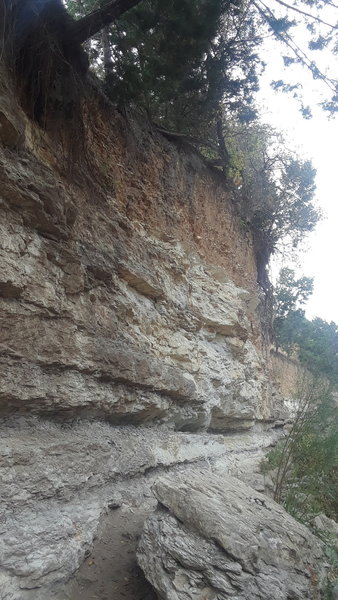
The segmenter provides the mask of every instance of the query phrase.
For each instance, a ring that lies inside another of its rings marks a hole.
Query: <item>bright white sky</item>
[[[338,324],[338,274],[337,270],[338,244],[338,115],[333,119],[329,119],[326,113],[320,108],[314,108],[323,93],[330,97],[329,92],[321,82],[313,80],[312,76],[299,66],[284,68],[281,55],[286,54],[285,50],[279,43],[268,41],[261,56],[270,64],[262,78],[259,96],[259,104],[262,110],[262,120],[285,132],[287,137],[300,156],[311,159],[314,166],[317,170],[317,201],[324,214],[324,218],[317,227],[316,231],[309,235],[305,251],[299,255],[298,270],[299,275],[314,276],[314,293],[305,309],[308,318],[318,316],[328,321],[334,320]],[[281,79],[290,83],[302,82],[303,88],[304,104],[309,104],[313,110],[313,117],[310,121],[303,118],[295,101],[285,94],[273,92],[270,86],[271,81]],[[318,51],[312,55],[320,60],[322,68],[333,67],[334,76],[338,79],[338,58],[322,51]],[[298,42],[302,42],[302,35],[300,31]],[[289,262],[280,266],[292,266]]]

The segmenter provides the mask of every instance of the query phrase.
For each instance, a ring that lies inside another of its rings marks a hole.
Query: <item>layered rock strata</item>
[[[5,134],[9,127],[1,129],[4,144],[0,149],[0,281],[1,371],[0,412],[4,415],[13,413],[106,418],[113,423],[171,423],[176,429],[224,431],[249,428],[258,420],[272,421],[278,414],[278,408],[271,397],[259,320],[255,311],[261,299],[256,282],[256,265],[250,232],[244,228],[221,175],[208,169],[201,158],[190,150],[177,148],[150,128],[112,113],[110,127],[96,114],[96,127],[100,126],[100,143],[91,130],[91,160],[86,173],[86,157],[75,162],[73,175],[58,171],[57,161],[62,149],[45,134],[26,122],[26,137],[23,142],[24,118],[17,107],[12,124],[20,133],[21,147],[13,148]],[[8,115],[7,103],[0,114]]]
[[[93,581],[87,597],[80,583],[72,582],[70,597],[64,587],[66,582],[76,571],[91,551],[101,520],[108,519],[112,511],[121,516],[121,523],[128,510],[134,516],[137,533],[141,531],[144,518],[154,507],[154,501],[150,488],[159,475],[169,469],[182,469],[188,478],[200,465],[215,469],[219,460],[223,470],[240,474],[239,459],[243,454],[252,461],[243,474],[258,463],[264,449],[276,440],[276,433],[248,433],[230,436],[177,433],[164,428],[150,428],[126,426],[114,427],[106,423],[82,420],[78,422],[58,424],[35,418],[6,418],[1,424],[0,460],[1,499],[0,516],[1,529],[0,544],[0,600],[44,600],[54,597],[58,600],[91,598],[98,593]],[[123,586],[125,576],[115,566],[123,549],[116,547],[113,554],[107,554],[98,539],[98,547],[93,550],[107,561],[110,580],[117,577],[119,586]],[[124,525],[127,532],[130,525],[128,518]],[[135,575],[133,566],[131,577]]]
[[[141,489],[136,531],[141,531],[141,519],[153,507],[149,487],[161,469],[193,469],[196,463],[241,474],[252,451],[256,465],[262,450],[275,440],[275,433],[261,430],[283,417],[283,407],[274,394],[267,367],[268,354],[256,308],[263,299],[257,284],[255,255],[250,230],[240,219],[223,175],[208,168],[202,158],[189,148],[174,145],[136,116],[123,117],[96,97],[82,102],[83,128],[72,135],[69,122],[55,123],[48,133],[28,120],[19,106],[7,74],[0,73],[3,92],[0,102],[0,388],[2,496],[0,570],[0,600],[85,599],[96,582],[77,585],[75,571],[81,570],[108,513],[121,505],[115,496],[123,491],[121,510],[133,510],[134,489]],[[139,600],[136,587],[127,592],[131,600]],[[125,578],[120,574],[114,599]],[[102,591],[94,590],[100,600],[105,597]]]

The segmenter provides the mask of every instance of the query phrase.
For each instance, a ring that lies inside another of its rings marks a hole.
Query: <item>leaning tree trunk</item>
[[[141,2],[141,0],[111,0],[106,2],[105,2],[103,6],[77,21],[73,22],[69,29],[69,33],[71,38],[74,43],[82,43],[100,31],[106,26],[110,24],[116,20],[126,12]]]
[[[42,125],[45,121],[46,115],[50,110],[61,110],[70,117],[78,100],[81,87],[75,79],[84,77],[88,69],[88,58],[82,46],[84,42],[118,18],[129,9],[138,4],[141,0],[108,0],[98,9],[76,21],[68,13],[61,0],[0,0],[0,27],[2,24],[3,36],[1,52],[15,74],[22,103],[28,115]]]
[[[19,97],[23,107],[29,116],[41,124],[45,124],[46,116],[50,110],[55,110],[70,114],[76,102],[78,94],[76,83],[72,83],[77,76],[82,77],[88,70],[88,58],[80,44],[71,44],[68,31],[73,21],[60,0],[0,0],[4,14],[5,38],[3,53],[10,70],[15,76]]]
[[[112,52],[110,43],[109,34],[109,29],[107,26],[102,29],[101,36],[102,47],[105,77],[107,81],[113,70]]]

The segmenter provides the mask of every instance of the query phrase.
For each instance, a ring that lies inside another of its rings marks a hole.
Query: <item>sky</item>
[[[296,269],[297,274],[314,277],[314,292],[305,308],[308,319],[318,316],[328,321],[338,322],[338,143],[338,116],[329,120],[328,114],[316,106],[327,92],[323,83],[313,79],[311,74],[299,66],[285,68],[281,56],[285,52],[279,43],[268,40],[262,50],[262,58],[268,60],[269,65],[261,79],[261,87],[258,98],[262,119],[285,133],[288,145],[295,149],[302,158],[311,160],[317,171],[316,183],[317,185],[316,200],[323,213],[323,219],[317,226],[316,231],[310,234],[305,244],[305,249],[300,253],[296,251],[298,262]],[[305,101],[313,110],[313,117],[309,120],[303,119],[296,101],[286,94],[275,92],[271,89],[270,81],[282,79],[292,83],[301,82]],[[330,68],[338,77],[338,57],[320,50],[314,57],[320,61],[322,69]],[[278,257],[272,267],[273,277],[279,266],[293,266],[287,259]],[[305,33],[299,30],[297,41],[304,46]]]

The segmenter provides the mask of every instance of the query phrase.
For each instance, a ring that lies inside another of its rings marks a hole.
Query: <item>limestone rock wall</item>
[[[76,422],[59,424],[37,418],[11,417],[1,422],[0,463],[1,497],[0,518],[0,600],[88,600],[95,597],[101,600],[112,597],[112,581],[116,582],[113,596],[114,600],[141,600],[144,596],[143,582],[137,582],[136,553],[136,537],[141,531],[145,517],[154,509],[155,501],[150,489],[158,476],[169,470],[174,473],[180,470],[187,478],[200,466],[210,469],[220,461],[223,471],[239,473],[238,457],[243,454],[252,460],[248,468],[253,472],[253,464],[258,462],[265,447],[276,439],[276,433],[247,433],[237,436],[205,435],[169,431],[165,428],[153,427],[114,426],[96,421],[83,420]],[[110,536],[106,539],[105,530],[110,526]],[[122,533],[122,542],[117,537],[117,529]],[[121,561],[127,558],[126,565],[121,566]],[[97,570],[93,578],[94,563]],[[106,564],[106,574],[101,572]],[[80,566],[80,575],[75,576]]]
[[[73,133],[68,123],[54,123],[47,133],[27,120],[17,103],[7,75],[0,74],[3,92],[0,102],[0,440],[1,495],[0,600],[82,600],[111,597],[114,582],[114,600],[146,598],[144,589],[137,578],[135,540],[155,502],[149,488],[160,472],[178,469],[188,474],[198,464],[240,474],[248,469],[252,476],[265,448],[275,441],[276,431],[265,429],[283,416],[283,406],[269,379],[267,354],[256,309],[261,300],[251,236],[239,217],[221,174],[209,170],[201,158],[189,148],[174,145],[137,117],[120,115],[97,97],[84,101],[82,127]],[[130,540],[115,541],[130,527]],[[94,550],[97,560],[91,559],[86,563],[86,556]]]
[[[260,301],[256,280],[256,267],[250,234],[243,227],[220,174],[211,172],[192,150],[180,149],[134,118],[126,119],[115,113],[92,115],[88,126],[85,155],[78,157],[67,174],[60,170],[62,146],[24,120],[19,110],[12,114],[5,105],[1,113],[22,132],[26,127],[26,136],[14,150],[5,130],[0,150],[1,230],[0,238],[1,372],[0,410],[3,415],[15,412],[63,417],[102,417],[113,423],[169,423],[178,429],[223,431],[251,427],[256,420],[272,420],[277,409],[271,402],[262,349],[260,325],[254,310]]]
[[[270,367],[270,377],[274,382],[280,393],[287,402],[292,401],[292,399],[302,394],[302,387],[304,388],[311,375],[300,363],[281,352],[271,351],[269,363]]]

